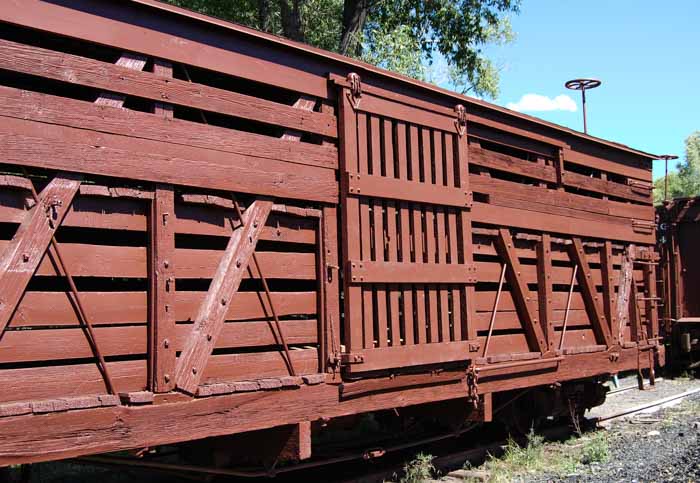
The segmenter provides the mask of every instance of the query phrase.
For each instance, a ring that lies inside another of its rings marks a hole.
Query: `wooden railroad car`
[[[698,244],[700,240],[700,198],[680,198],[665,203],[657,208],[659,226],[658,235],[661,260],[660,280],[662,288],[662,299],[665,303],[663,309],[663,328],[665,332],[667,346],[670,350],[670,360],[677,369],[689,368],[696,369],[700,366],[700,301],[697,288],[700,284],[700,260],[698,252]]]
[[[314,457],[335,421],[375,412],[401,415],[429,407],[428,414],[486,421],[529,388],[545,388],[546,400],[578,400],[579,410],[600,402],[595,384],[607,375],[664,364],[656,310],[655,227],[651,195],[652,155],[393,74],[347,58],[149,0],[5,0],[0,3],[0,164],[0,465],[28,463],[246,433],[252,452],[255,431],[278,432],[296,460]]]

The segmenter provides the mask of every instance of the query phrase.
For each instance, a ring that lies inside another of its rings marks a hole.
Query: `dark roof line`
[[[217,18],[198,13],[155,0],[130,0],[131,2],[147,6],[202,22],[217,26],[268,42],[274,43],[342,64],[355,66],[377,75],[406,83],[418,88],[428,90],[461,101],[477,105],[569,134],[590,141],[652,159],[659,159],[659,156],[630,147],[626,145],[590,135],[532,116],[514,111],[488,102],[467,96],[421,81],[374,66],[361,61],[317,48],[309,45],[257,30]]]

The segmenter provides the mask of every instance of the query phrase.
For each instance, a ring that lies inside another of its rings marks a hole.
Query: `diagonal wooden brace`
[[[580,238],[574,237],[572,240],[572,244],[568,246],[571,259],[574,264],[578,266],[578,280],[585,306],[595,334],[598,341],[603,343],[608,347],[612,346],[612,341],[610,328],[599,302],[599,297],[594,284],[590,267]]]
[[[25,291],[28,284],[47,250],[55,232],[62,222],[80,185],[80,177],[72,174],[58,174],[42,191],[38,203],[29,211],[9,244],[0,256],[0,334],[4,331],[11,319]]]
[[[514,245],[511,235],[508,229],[502,228],[499,231],[499,235],[496,239],[496,247],[499,255],[508,267],[507,274],[508,279],[511,289],[511,293],[519,315],[522,321],[530,347],[544,354],[548,352],[548,346],[545,339],[543,331],[537,319],[535,309],[529,293],[529,289],[522,274],[521,266]]]
[[[257,200],[249,206],[245,212],[242,226],[234,230],[212,281],[208,292],[198,311],[192,330],[179,357],[175,373],[175,379],[177,388],[189,394],[195,394],[209,358],[215,345],[224,323],[229,304],[239,287],[242,278],[251,260],[256,245],[273,205],[272,201],[264,200]]]

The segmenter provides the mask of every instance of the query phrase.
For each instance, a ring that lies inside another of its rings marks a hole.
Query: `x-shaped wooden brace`
[[[207,294],[198,311],[193,327],[179,358],[175,373],[175,379],[178,389],[189,394],[195,394],[211,354],[223,327],[230,302],[240,286],[241,281],[255,250],[256,245],[273,205],[272,201],[259,199],[252,203],[243,214],[242,225],[234,230],[210,286]]]

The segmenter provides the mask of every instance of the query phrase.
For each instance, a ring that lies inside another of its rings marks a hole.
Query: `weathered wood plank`
[[[147,61],[146,57],[136,54],[125,52],[120,57],[115,64],[121,67],[132,69],[139,71],[143,70]],[[102,92],[95,101],[95,104],[121,108],[123,106],[126,96],[112,93],[110,92]]]
[[[100,133],[54,125],[3,117],[0,123],[0,146],[6,163],[96,174],[101,175],[233,191],[237,191],[333,203],[337,201],[337,184],[332,170],[198,148]]]
[[[572,260],[579,268],[577,276],[578,278],[578,284],[581,290],[588,313],[599,341],[609,347],[612,342],[610,330],[608,323],[599,304],[599,297],[593,281],[590,267],[587,260],[583,247],[579,238],[574,237],[569,248]]]
[[[148,272],[149,282],[149,371],[151,388],[155,392],[168,392],[174,388],[175,350],[173,343],[176,328],[175,323],[175,289],[174,278],[175,248],[174,214],[175,204],[173,187],[169,185],[158,185],[155,189],[155,197],[152,202],[150,219],[149,262]]]
[[[2,299],[0,306],[0,335],[7,326],[29,282],[43,258],[54,235],[61,223],[80,185],[80,177],[69,174],[59,174],[42,190],[39,202],[29,211],[10,242],[5,247],[0,256],[0,292]]]
[[[302,110],[283,104],[235,92],[157,75],[74,55],[0,39],[0,65],[10,66],[14,71],[105,90],[125,95],[131,95],[160,102],[166,100],[170,103],[237,117],[331,137],[337,137],[337,129],[335,117],[329,114]]]
[[[0,85],[0,115],[14,118],[32,120],[40,122],[157,141],[166,141],[170,144],[211,149],[243,155],[335,169],[338,165],[337,150],[334,146],[323,146],[307,143],[289,143],[274,137],[177,119],[167,119],[130,109],[112,109],[98,106],[82,101],[8,87]]]
[[[206,362],[215,346],[223,325],[228,303],[235,295],[254,251],[258,238],[272,207],[272,202],[267,200],[257,200],[245,211],[242,228],[234,231],[203,303],[195,319],[195,323],[190,336],[178,360],[175,377],[177,388],[194,395],[200,382]]]

